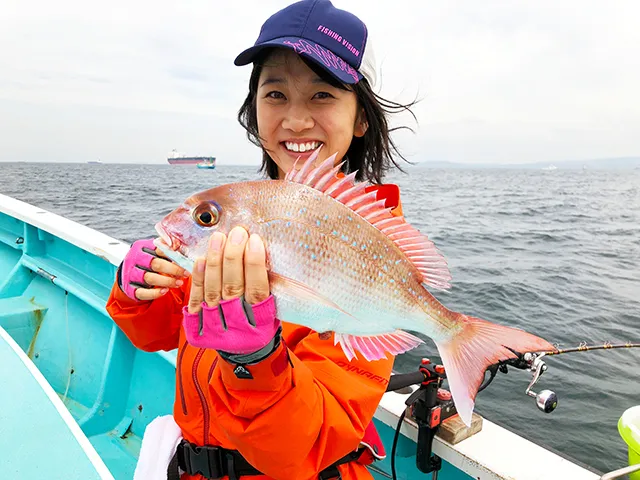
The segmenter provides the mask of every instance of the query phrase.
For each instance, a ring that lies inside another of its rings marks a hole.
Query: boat
[[[197,165],[201,163],[213,164],[215,167],[216,157],[210,156],[188,156],[184,154],[180,153],[174,148],[167,158],[168,163],[172,165]]]
[[[172,413],[175,394],[176,351],[146,352],[135,348],[107,314],[105,306],[118,267],[130,246],[91,228],[0,193],[0,376],[0,425],[4,434],[0,437],[0,478],[132,479],[145,427],[157,417]],[[480,419],[474,432],[462,441],[446,440],[438,433],[432,440],[432,453],[442,460],[437,480],[559,479],[588,480],[611,478],[552,451],[475,414]],[[418,471],[417,462],[426,457],[417,455],[419,431],[422,439],[425,425],[406,413],[405,403],[418,386],[386,393],[376,411],[374,421],[385,445],[387,457],[369,467],[376,480],[391,478],[391,454],[398,424],[400,428],[394,460],[399,479],[436,478]],[[629,445],[629,461],[640,462],[640,415],[621,416],[620,429]],[[456,420],[456,415],[442,424]]]
[[[87,161],[88,164],[102,164],[102,161],[98,159],[99,160]]]
[[[542,170],[552,171],[557,170],[557,166],[553,165],[548,165],[550,166],[544,167],[543,166]]]
[[[212,160],[206,160],[201,162],[197,164],[197,168],[202,169],[216,169],[215,158]]]

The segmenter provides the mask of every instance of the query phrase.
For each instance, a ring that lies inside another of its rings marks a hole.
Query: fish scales
[[[244,219],[246,229],[263,237],[269,256],[269,269],[305,284],[330,298],[359,322],[347,330],[354,334],[368,334],[387,333],[397,328],[416,329],[416,322],[424,323],[427,318],[434,322],[433,328],[427,324],[419,330],[432,338],[446,338],[452,322],[437,315],[437,309],[446,312],[433,296],[422,287],[417,270],[385,234],[343,204],[310,187],[298,184],[269,181],[245,182],[232,188],[234,200],[247,205],[257,205]],[[296,317],[304,315],[321,331],[334,330],[340,318],[313,318],[314,309],[308,306],[296,308]],[[278,293],[276,288],[275,294],[280,304],[284,301]]]

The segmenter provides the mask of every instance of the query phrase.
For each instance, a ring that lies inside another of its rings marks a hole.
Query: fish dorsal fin
[[[394,216],[391,208],[386,208],[384,199],[378,200],[376,191],[366,192],[367,186],[364,182],[355,182],[356,171],[342,177],[337,176],[343,164],[334,165],[336,154],[329,157],[316,167],[313,166],[319,154],[320,147],[302,164],[300,169],[296,170],[297,161],[284,180],[306,185],[332,197],[342,203],[390,238],[412,263],[421,275],[420,279],[425,285],[442,290],[450,288],[451,275],[445,259],[431,240],[405,221],[404,217]]]

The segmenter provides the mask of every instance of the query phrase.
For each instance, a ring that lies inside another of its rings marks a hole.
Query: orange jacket
[[[348,361],[339,345],[333,346],[333,340],[321,340],[316,332],[298,325],[283,323],[282,343],[270,357],[249,367],[254,379],[237,379],[231,364],[220,358],[214,350],[194,347],[187,343],[182,325],[182,308],[188,301],[190,286],[190,280],[180,289],[172,289],[164,296],[150,302],[136,302],[128,298],[115,282],[106,306],[109,314],[136,347],[146,351],[171,350],[178,347],[174,417],[186,440],[198,445],[211,445],[238,450],[251,465],[266,475],[246,478],[259,479],[317,479],[319,472],[357,448],[384,392],[392,371],[393,359],[368,362],[363,359]],[[366,467],[355,461],[338,466],[343,479],[372,479]],[[384,197],[395,215],[401,215],[398,186],[385,185],[378,188],[380,197]],[[185,475],[183,479],[202,479]]]

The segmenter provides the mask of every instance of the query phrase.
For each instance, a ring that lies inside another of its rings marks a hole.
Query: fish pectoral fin
[[[422,339],[401,330],[397,330],[391,333],[367,336],[359,336],[348,334],[336,333],[334,337],[334,344],[340,344],[349,361],[356,357],[356,350],[360,352],[367,361],[378,360],[383,358],[387,358],[386,352],[398,355],[414,348],[423,343]]]
[[[272,290],[282,290],[304,302],[317,303],[327,308],[335,310],[348,317],[356,321],[357,319],[337,305],[333,301],[299,281],[280,275],[269,270],[268,275]]]

